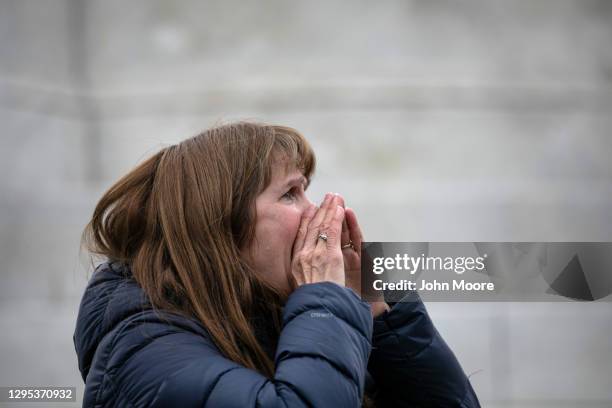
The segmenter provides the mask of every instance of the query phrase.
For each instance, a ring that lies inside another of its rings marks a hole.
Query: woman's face
[[[312,203],[306,196],[307,181],[303,174],[293,166],[286,167],[284,162],[280,161],[273,165],[270,185],[257,197],[256,202],[257,219],[255,229],[255,238],[250,248],[247,248],[251,265],[260,276],[277,289],[288,295],[291,289],[289,278],[291,271],[292,251],[302,215]]]

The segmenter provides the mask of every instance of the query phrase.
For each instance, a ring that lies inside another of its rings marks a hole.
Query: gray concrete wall
[[[71,339],[78,302],[88,274],[78,250],[80,232],[102,191],[137,162],[161,146],[183,139],[221,120],[256,119],[297,127],[313,142],[320,163],[310,193],[315,200],[328,190],[341,192],[360,217],[368,241],[515,241],[612,240],[612,3],[605,0],[350,2],[346,1],[258,2],[69,1],[1,0],[0,5],[0,211],[0,385],[76,385],[83,394]],[[553,406],[609,407],[612,403],[612,309],[609,304],[447,304],[427,305],[440,330],[457,354],[486,407],[530,407]]]

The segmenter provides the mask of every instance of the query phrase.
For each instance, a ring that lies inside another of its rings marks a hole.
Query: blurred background
[[[251,119],[296,127],[311,141],[318,156],[318,169],[311,188],[311,198],[318,199],[327,191],[339,191],[357,212],[368,241],[612,241],[612,2],[607,0],[357,1],[158,1],[0,0],[0,385],[77,386],[80,400],[83,389],[72,341],[78,303],[90,272],[86,257],[79,253],[80,234],[100,195],[113,181],[157,149],[195,134],[212,125],[236,119]],[[485,407],[612,407],[612,303],[562,303],[432,303],[427,306],[438,328],[458,357]]]

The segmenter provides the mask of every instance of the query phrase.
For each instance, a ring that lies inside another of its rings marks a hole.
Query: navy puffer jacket
[[[433,326],[420,300],[398,303],[388,312],[372,321],[369,306],[350,289],[328,282],[303,285],[293,292],[283,310],[283,328],[273,355],[276,367],[275,378],[269,379],[226,358],[219,352],[203,327],[194,320],[176,314],[152,310],[142,290],[132,277],[129,269],[118,263],[104,263],[97,268],[82,299],[74,337],[80,372],[86,384],[83,405],[87,407],[320,407],[360,407],[366,381],[375,390],[377,406],[402,407],[478,407],[478,401],[470,384],[453,354]]]

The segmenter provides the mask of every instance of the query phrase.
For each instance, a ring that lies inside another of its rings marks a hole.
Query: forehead
[[[297,177],[303,177],[303,173],[297,168],[295,163],[292,162],[285,159],[286,160],[282,160],[273,162],[270,169],[271,173],[271,183],[284,183],[284,182]],[[305,176],[303,181],[306,181]]]

